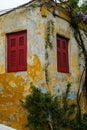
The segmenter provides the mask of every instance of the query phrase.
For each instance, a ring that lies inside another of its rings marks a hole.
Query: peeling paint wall
[[[44,66],[44,52],[45,32],[44,34],[45,29],[44,20],[43,20],[40,12],[40,8],[29,8],[23,7],[25,8],[15,10],[11,12],[0,17],[0,123],[3,123],[19,130],[24,130],[26,129],[25,124],[26,126],[26,112],[20,100],[25,98],[28,93],[29,93],[30,89],[30,85],[31,81],[34,85],[40,86],[39,85],[45,84],[45,78],[43,66]],[[6,34],[8,33],[21,31],[22,30],[27,30],[27,71],[23,72],[8,73],[7,70],[7,41]]]
[[[79,77],[81,73],[80,74],[79,59],[79,55],[78,55],[79,53],[78,46],[74,38],[72,30],[70,26],[69,22],[65,21],[65,20],[58,17],[54,17],[49,11],[48,14],[48,21],[53,21],[54,25],[54,31],[53,36],[51,35],[50,39],[52,43],[53,48],[51,50],[49,47],[48,52],[48,58],[49,62],[48,69],[49,88],[52,93],[59,94],[61,95],[66,89],[68,83],[71,83],[72,84],[70,98],[74,99],[76,97],[76,93],[78,89],[79,85]],[[57,54],[56,50],[57,50],[56,38],[56,34],[58,34],[69,39],[69,46],[68,50],[69,54],[69,72],[68,74],[64,73],[57,72]],[[59,15],[59,12],[58,13]]]
[[[71,91],[69,97],[71,99],[75,99],[77,90],[79,86],[79,76],[81,75],[80,71],[79,62],[79,52],[78,47],[74,38],[73,37],[73,33],[68,22],[58,17],[54,17],[50,12],[46,10],[46,6],[45,5],[45,10],[38,7],[33,8],[32,6],[28,7],[29,6],[25,6],[23,7],[15,10],[0,17],[0,123],[6,124],[10,126],[19,130],[26,130],[27,128],[25,127],[26,123],[26,112],[20,100],[25,98],[28,93],[31,92],[30,85],[32,83],[36,86],[37,86],[44,91],[50,90],[52,93],[61,95],[65,90],[67,86],[68,83],[71,83]],[[19,72],[9,73],[7,71],[7,39],[6,34],[8,33],[21,31],[22,30],[27,30],[27,71],[23,72]],[[69,72],[68,74],[62,73],[57,72],[57,61],[56,42],[56,34],[59,34],[69,39]],[[46,51],[45,49],[47,33],[47,22],[49,21],[53,21],[54,30],[53,31],[50,38],[52,45],[52,49],[48,48],[47,50],[48,54],[48,58],[49,64],[47,69],[45,65],[46,63],[45,55]],[[46,82],[45,68],[48,72],[48,85]]]

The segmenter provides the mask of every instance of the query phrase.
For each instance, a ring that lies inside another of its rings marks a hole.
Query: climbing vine
[[[45,47],[47,50],[48,46],[51,50],[53,46],[52,44],[54,35],[54,22],[51,20],[50,19],[47,23],[47,27],[46,34],[47,38],[46,39],[46,43]]]
[[[49,78],[48,68],[49,64],[49,51],[48,53],[49,49],[52,49],[53,47],[52,43],[53,45],[54,32],[54,22],[51,20],[50,19],[47,23],[46,34],[46,38],[45,51],[45,58],[46,62],[45,67],[45,72],[46,82],[48,86]]]
[[[81,8],[80,6],[79,8],[78,4],[79,0],[66,0],[66,3],[65,0],[59,0],[62,3],[66,4],[66,9],[64,10],[67,10],[69,15],[70,19],[69,21],[73,31],[73,34],[79,47],[82,52],[84,59],[83,71],[81,77],[79,77],[79,84],[78,89],[79,87],[77,94],[77,115],[76,117],[79,123],[79,126],[81,122],[83,117],[81,109],[81,99],[82,95],[85,97],[86,103],[85,105],[87,105],[87,53],[86,46],[84,42],[85,40],[84,41],[84,36],[83,36],[84,34],[87,39],[87,28],[86,30],[87,22],[87,14],[83,14],[86,12],[87,12],[86,8],[87,8],[87,1],[84,2]],[[58,4],[58,0],[54,0],[56,3],[57,4]],[[82,83],[82,80],[84,76],[84,83]],[[80,90],[80,86],[82,85],[82,87]],[[86,4],[84,4],[85,2]],[[85,25],[85,29],[84,27]]]
[[[82,29],[83,28],[79,25],[81,24],[83,25],[87,23],[86,18],[87,15],[82,14],[84,13],[78,12],[79,8],[77,8],[78,6],[78,1],[80,0],[76,0],[74,1],[70,0],[67,2],[67,6],[70,18],[70,24],[73,29],[75,39],[76,39],[78,45],[81,49],[83,54],[85,63],[84,66],[82,74],[80,80],[80,84],[82,79],[82,78],[85,73],[85,77],[82,89],[82,92],[79,87],[77,94],[77,98],[78,114],[77,112],[78,116],[78,122],[81,123],[82,117],[80,102],[81,98],[81,95],[84,91],[84,95],[87,101],[87,52],[84,41],[83,37],[83,33],[82,35],[81,30],[84,32],[85,32],[84,28]],[[87,37],[86,33],[84,33],[86,37]],[[59,0],[61,1],[63,0]]]

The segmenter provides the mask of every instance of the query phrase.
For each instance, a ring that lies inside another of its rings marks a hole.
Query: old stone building
[[[39,0],[32,0],[26,4],[13,9],[8,10],[0,14],[0,123],[2,123],[17,129],[20,130],[26,130],[26,113],[20,101],[21,100],[25,99],[26,95],[31,91],[30,86],[31,83],[40,88],[45,92],[48,90],[52,93],[61,95],[66,89],[68,83],[71,83],[71,91],[69,95],[69,99],[73,100],[76,98],[76,94],[79,86],[79,78],[81,74],[82,69],[80,66],[81,60],[79,57],[79,52],[80,54],[79,48],[73,35],[73,31],[70,25],[69,20],[68,14],[64,7],[56,5],[52,0],[50,4],[47,0],[43,0],[39,2]]]

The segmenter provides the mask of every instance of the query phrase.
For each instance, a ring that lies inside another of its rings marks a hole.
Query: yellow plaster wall
[[[47,7],[48,6],[44,5],[41,7],[41,15],[44,17],[48,16],[47,15]]]
[[[29,73],[28,76],[32,78],[34,80],[38,82],[39,80],[43,78],[43,71],[41,63],[37,55],[34,56],[34,61],[33,65],[29,65],[28,63],[28,69],[27,69]]]
[[[22,105],[21,100],[25,98],[26,94],[29,93],[30,89],[30,85],[31,81],[36,84],[40,80],[43,78],[43,73],[41,64],[37,55],[35,55],[33,61],[33,65],[28,65],[28,67],[27,72],[24,72],[25,74],[24,78],[21,73],[17,74],[17,75],[14,73],[6,73],[0,74],[0,91],[1,89],[0,96],[0,123],[4,123],[11,126],[11,127],[16,128],[19,130],[26,130],[25,126],[27,121],[26,120],[26,112],[24,108],[23,107],[23,103]],[[29,78],[29,77],[33,80],[30,81],[25,80]]]
[[[80,72],[78,56],[79,52],[78,47],[74,38],[73,39],[73,34],[71,29],[69,23],[63,19],[57,17],[53,18],[55,17],[48,11],[48,13],[45,7],[45,11],[41,12],[40,8],[35,8],[34,10],[32,6],[29,11],[29,8],[22,8],[18,10],[12,11],[13,12],[7,14],[0,17],[0,70],[0,123],[3,123],[8,125],[19,130],[24,130],[28,129],[25,126],[27,121],[26,120],[26,111],[23,107],[21,100],[25,99],[26,95],[31,91],[30,86],[31,83],[35,84],[33,85],[40,87],[44,92],[44,87],[46,92],[49,89],[52,93],[57,94],[60,89],[59,94],[62,94],[65,90],[68,83],[71,83],[71,96],[71,100],[74,100],[76,92],[78,88],[79,82],[79,78]],[[7,41],[6,34],[12,32],[20,31],[22,30],[27,30],[27,71],[23,72],[9,73],[7,71]],[[59,34],[69,39],[69,72],[68,74],[62,73],[57,72],[57,62],[56,43],[56,34]],[[49,81],[47,86],[45,74],[45,66],[46,62],[45,55],[46,51],[45,48],[47,32],[47,21],[50,21],[48,20],[52,20],[54,24],[54,28],[53,35],[55,35],[50,37],[53,39],[52,43],[53,47],[54,48],[46,50],[48,51],[49,58],[48,56],[49,63],[47,70],[48,68],[48,77]],[[47,15],[47,17],[43,17],[42,13]],[[58,12],[62,14],[63,16],[63,12]],[[65,13],[64,16],[65,18]]]
[[[31,90],[30,91],[30,87],[31,81],[34,85],[43,84],[45,83],[44,77],[43,64],[44,63],[40,61],[43,60],[44,56],[42,53],[40,56],[40,51],[42,47],[42,51],[44,52],[44,44],[43,42],[41,46],[41,43],[39,39],[40,36],[42,40],[43,41],[41,42],[46,41],[42,39],[45,35],[43,31],[44,31],[44,27],[43,20],[41,22],[39,27],[38,22],[37,20],[41,17],[40,13],[40,9],[36,9],[34,13],[33,9],[32,7],[31,11],[28,11],[27,8],[21,8],[23,9],[19,9],[7,14],[0,17],[0,61],[0,123],[2,123],[10,126],[17,129],[18,130],[24,130],[28,129],[26,127],[27,120],[26,119],[26,111],[24,107],[23,106],[23,102],[22,104],[21,100],[24,100],[26,96]],[[6,34],[8,33],[20,31],[22,30],[27,30],[27,36],[29,36],[27,39],[27,71],[23,72],[9,73],[7,71],[7,41]],[[35,32],[35,37],[33,36],[34,34]],[[42,30],[41,32],[41,28],[43,28]],[[35,31],[36,28],[36,33]],[[26,19],[25,17],[26,15]],[[38,43],[37,41],[38,39]],[[32,58],[33,56],[33,60]]]

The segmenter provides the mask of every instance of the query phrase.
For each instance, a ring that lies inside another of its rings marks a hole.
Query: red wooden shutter
[[[68,73],[69,71],[68,57],[68,40],[59,36],[57,38],[57,69],[59,72],[63,72]]]
[[[68,73],[69,71],[68,58],[68,40],[64,39],[62,41],[62,68],[61,68],[63,72]]]
[[[10,72],[23,71],[27,69],[27,35],[26,31],[22,31],[22,32],[13,33],[11,34],[7,34],[7,39],[8,43],[7,47],[8,45],[8,52],[7,56],[8,54],[7,59],[8,59],[7,61],[8,67],[7,65],[8,69],[8,72]]]
[[[13,72],[17,70],[17,40],[16,35],[8,35],[7,39],[8,37],[7,41],[8,39],[8,55],[7,57],[8,61],[7,59],[8,63],[7,61],[8,72]]]
[[[62,57],[61,52],[61,39],[59,37],[57,40],[57,69],[60,73],[61,69],[61,62],[62,58],[61,55]]]
[[[27,52],[27,43],[26,45],[27,41],[27,38],[26,31],[22,32],[18,35],[18,62],[17,60],[18,64],[18,70],[22,71],[20,70],[26,70],[27,68],[27,61],[25,60],[27,60],[26,56]]]

